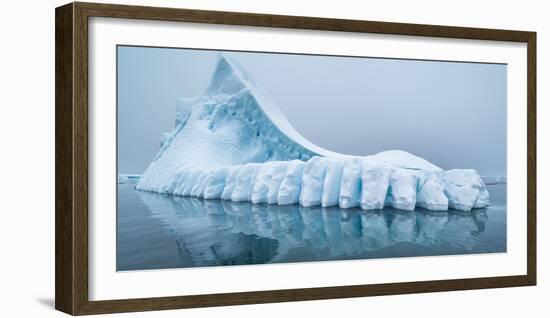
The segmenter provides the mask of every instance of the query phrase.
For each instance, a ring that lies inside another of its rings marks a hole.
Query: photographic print
[[[335,261],[406,257],[432,257],[451,255],[506,252],[506,99],[506,64],[259,52],[212,50],[118,45],[117,52],[117,271],[302,262]]]
[[[55,9],[55,308],[73,315],[176,309],[526,286],[537,284],[536,159],[537,33],[528,31],[265,14],[75,2]]]

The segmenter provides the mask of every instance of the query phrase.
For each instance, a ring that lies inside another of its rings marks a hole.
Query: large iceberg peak
[[[237,66],[236,62],[228,60],[230,59],[221,53],[218,56],[214,72],[210,83],[206,91],[212,94],[222,94],[233,95],[237,93],[241,90],[246,87],[244,74]]]
[[[173,131],[163,134],[161,141],[161,148],[141,178],[137,188],[150,191],[165,192],[168,183],[180,169],[190,167],[210,170],[225,166],[239,165],[248,163],[298,159],[305,161],[314,156],[320,154],[294,140],[299,134],[293,130],[280,111],[270,99],[256,86],[251,78],[241,66],[230,58],[222,54],[218,58],[211,81],[204,93],[196,98],[180,98],[177,103],[175,125]]]
[[[264,90],[258,86],[245,68],[237,61],[228,55],[223,53],[219,53],[214,72],[209,85],[205,94],[209,96],[225,96],[239,93],[244,93],[248,94],[252,97],[268,120],[280,130],[284,133],[286,137],[312,153],[328,157],[347,157],[347,155],[333,152],[313,144],[299,133],[295,129],[280,109]]]

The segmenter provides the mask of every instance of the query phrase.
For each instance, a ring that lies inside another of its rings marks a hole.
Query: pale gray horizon
[[[240,63],[248,71],[255,81],[274,101],[297,131],[313,143],[329,150],[356,155],[367,155],[390,149],[401,149],[422,157],[445,169],[472,168],[485,176],[506,175],[506,65],[496,64],[343,57],[240,52],[223,52]],[[118,46],[117,163],[119,173],[142,174],[159,150],[161,134],[172,130],[174,125],[176,99],[201,95],[208,84],[215,66],[218,51]]]

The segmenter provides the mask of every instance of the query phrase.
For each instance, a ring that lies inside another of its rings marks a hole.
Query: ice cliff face
[[[335,153],[316,146],[309,142],[294,129],[275,105],[253,82],[243,68],[227,57],[220,56],[210,84],[202,96],[194,99],[181,99],[178,104],[174,130],[162,136],[160,150],[137,184],[137,189],[184,196],[285,205],[298,203],[304,206],[339,206],[343,208],[360,207],[364,209],[378,209],[389,206],[405,210],[413,210],[416,206],[432,210],[446,210],[450,208],[465,210],[488,206],[490,197],[484,184],[475,170],[455,170],[445,171],[423,159],[403,151],[392,150],[365,157],[356,157]]]

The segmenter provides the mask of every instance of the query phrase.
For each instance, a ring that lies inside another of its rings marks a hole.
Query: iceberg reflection
[[[485,209],[478,209],[468,212],[451,211],[445,212],[431,212],[426,210],[404,211],[391,208],[374,211],[366,211],[358,208],[344,210],[337,207],[326,208],[291,205],[284,206],[217,200],[207,200],[190,197],[173,196],[141,191],[136,191],[152,215],[176,241],[180,260],[184,267],[249,264],[390,257],[474,253],[478,236],[484,232],[488,217]]]

